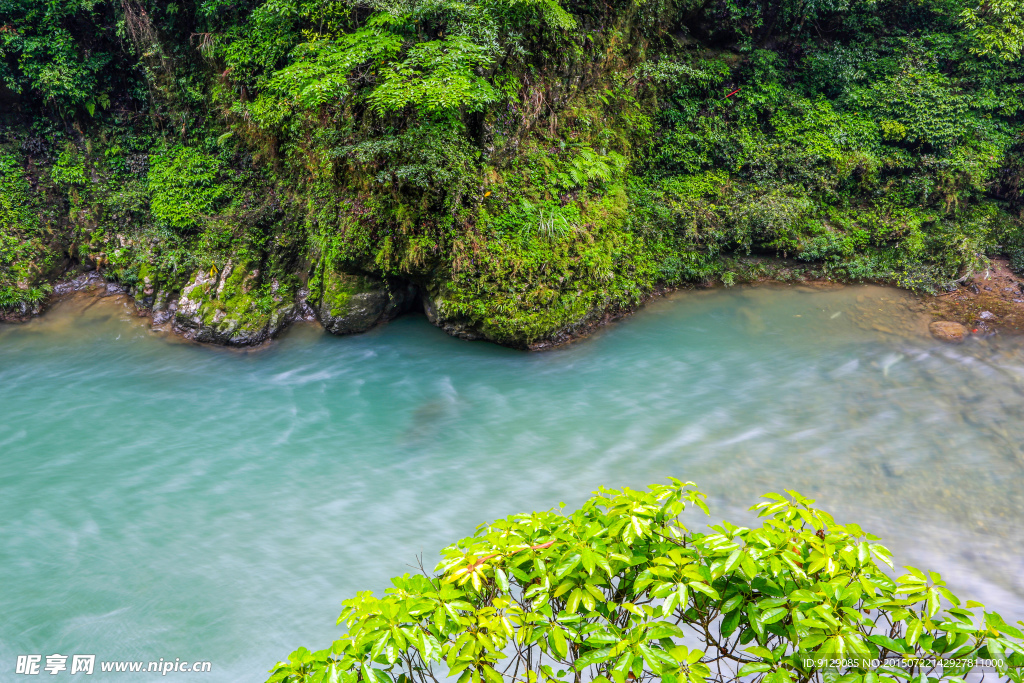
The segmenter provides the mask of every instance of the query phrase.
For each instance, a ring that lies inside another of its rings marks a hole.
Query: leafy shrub
[[[178,146],[166,154],[151,155],[147,178],[151,197],[151,213],[158,223],[182,231],[192,230],[200,226],[206,217],[215,212],[222,199],[229,194],[229,187],[221,177],[223,166],[219,160],[193,148]]]
[[[30,198],[30,186],[19,161],[15,155],[4,151],[0,151],[0,230],[12,233],[23,229],[34,222],[33,207]]]
[[[974,8],[968,7],[960,15],[963,24],[970,32],[977,43],[970,48],[975,54],[986,55],[993,54],[1006,61],[1012,61],[1019,57],[1024,49],[1024,6],[1017,0],[988,0]]]
[[[119,61],[108,50],[112,36],[103,31],[71,31],[68,26],[88,26],[99,13],[95,3],[83,3],[72,0],[53,0],[44,4],[31,0],[9,0],[0,6],[4,28],[0,32],[0,81],[16,92],[36,95],[62,113],[73,113],[80,107],[95,115],[98,103],[102,109],[110,105],[109,81],[116,80],[111,66]],[[13,70],[7,66],[13,61],[18,65]]]
[[[32,193],[30,184],[19,159],[15,154],[0,149],[0,308],[13,307],[24,303],[33,304],[40,302],[52,288],[47,284],[34,286],[47,269],[51,267],[57,255],[42,242],[42,223],[40,219],[40,208]]]
[[[55,182],[61,185],[81,185],[86,183],[86,178],[84,162],[77,148],[69,144],[66,149],[62,151],[52,169],[51,174]]]
[[[369,97],[378,113],[398,112],[411,105],[428,115],[463,107],[468,111],[479,111],[498,97],[486,79],[475,74],[476,69],[490,65],[492,59],[487,48],[474,44],[468,37],[456,36],[449,39],[420,43],[409,49],[405,59],[383,70],[381,83]]]
[[[796,238],[811,209],[811,203],[805,198],[791,195],[781,191],[775,191],[759,196],[748,196],[736,211],[733,218],[736,242],[748,249],[755,242],[770,242],[782,249],[787,247],[792,248],[796,245]]]
[[[888,122],[883,129],[890,140],[905,140],[910,143],[922,143],[939,147],[948,147],[967,133],[968,98],[945,75],[932,68],[928,68],[909,59],[891,79],[876,83],[873,87],[875,94],[875,106],[882,120]]]
[[[705,533],[688,530],[679,519],[687,504],[708,512],[703,493],[676,479],[645,491],[603,489],[571,515],[551,511],[516,515],[479,527],[475,535],[445,548],[435,572],[397,577],[381,599],[366,591],[345,602],[340,618],[350,629],[328,648],[313,653],[302,647],[274,667],[268,683],[318,682],[424,683],[445,678],[463,683],[566,681],[601,683],[662,680],[666,683],[745,680],[767,683],[826,681],[873,683],[881,681],[962,681],[968,666],[933,668],[936,659],[992,658],[1003,676],[1019,683],[1024,662],[1024,634],[995,613],[974,611],[982,605],[962,601],[949,591],[938,574],[911,568],[897,580],[890,577],[891,553],[855,524],[841,525],[798,493],[772,494],[753,508],[765,522],[751,529],[724,522]],[[901,664],[876,662],[890,656],[905,656]],[[841,668],[819,664],[823,660],[843,659]]]

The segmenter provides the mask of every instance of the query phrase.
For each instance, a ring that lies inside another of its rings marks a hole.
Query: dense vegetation
[[[273,669],[268,683],[372,682],[377,683],[488,683],[565,681],[694,683],[745,680],[761,683],[851,683],[963,681],[978,659],[992,660],[988,673],[1019,683],[1024,675],[1024,633],[995,613],[975,611],[982,605],[962,601],[946,588],[939,574],[908,568],[907,575],[892,579],[891,553],[855,525],[840,525],[798,494],[771,494],[754,508],[765,522],[758,529],[723,524],[703,533],[689,531],[678,519],[688,503],[707,512],[703,494],[675,480],[647,491],[603,490],[571,515],[549,512],[516,515],[480,527],[475,535],[447,547],[435,572],[397,577],[381,599],[366,591],[345,602],[340,619],[349,631],[329,647],[313,653],[302,647]]]
[[[736,257],[760,255],[790,259],[787,278],[805,271],[842,279],[879,280],[932,291],[946,285],[1001,252],[1024,270],[1024,58],[1024,3],[1019,0],[420,0],[0,0],[0,308],[26,310],[46,296],[48,282],[84,264],[132,288],[141,304],[162,309],[186,288],[195,325],[255,328],[283,320],[298,298],[336,314],[358,291],[419,288],[431,318],[450,332],[522,346],[563,336],[610,310],[630,307],[660,287],[686,282],[733,281],[773,274]]]

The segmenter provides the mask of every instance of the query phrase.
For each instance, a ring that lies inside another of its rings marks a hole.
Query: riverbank
[[[952,290],[936,295],[917,293],[882,284],[909,295],[908,301],[916,302],[908,308],[908,313],[927,315],[930,321],[946,321],[963,326],[963,337],[985,337],[1002,332],[1014,334],[1024,334],[1024,278],[1013,273],[1006,258],[997,257],[990,260],[989,267],[960,282]],[[550,338],[529,344],[502,344],[510,347],[533,351],[551,350],[586,339],[602,328],[629,317],[653,301],[677,292],[711,290],[739,285],[754,286],[796,287],[816,289],[839,288],[858,284],[835,279],[819,266],[786,259],[761,257],[742,257],[728,260],[723,277],[698,283],[659,287],[632,306],[593,312],[585,316],[575,325],[560,331]],[[101,297],[120,296],[138,317],[148,319],[151,330],[202,344],[251,348],[259,348],[296,322],[320,323],[310,302],[297,300],[275,326],[245,342],[232,344],[196,333],[196,328],[177,323],[176,312],[180,299],[172,296],[158,309],[133,296],[131,289],[105,278],[94,270],[56,284],[48,298],[34,307],[17,310],[0,311],[0,322],[23,323],[43,314],[54,304],[70,295],[79,294]],[[425,312],[432,323],[452,336],[474,341],[486,339],[437,321],[430,314],[430,305],[421,293],[419,302],[405,308],[407,313]],[[903,319],[887,320],[864,310],[866,323],[878,330],[892,332],[909,323]],[[382,316],[376,325],[387,323],[394,316]],[[360,333],[377,325],[364,326]]]
[[[968,327],[973,334],[989,335],[998,331],[1024,333],[1024,278],[1010,271],[1008,259],[998,257],[991,259],[989,267],[960,283],[954,290],[930,298],[927,302],[929,312],[937,319],[954,321]]]
[[[1017,275],[1011,270],[1008,257],[998,256],[990,259],[987,267],[950,285],[947,291],[936,294],[913,292],[884,283],[872,283],[906,292],[917,300],[916,310],[928,316],[931,322],[950,322],[963,326],[964,337],[987,337],[997,333],[1024,334],[1024,276]],[[783,259],[749,258],[736,260],[734,271],[734,282],[751,285],[782,284],[812,287],[843,287],[854,283],[831,278],[822,268]],[[887,328],[892,326],[880,321],[870,323]],[[954,341],[938,335],[932,335],[945,341]]]

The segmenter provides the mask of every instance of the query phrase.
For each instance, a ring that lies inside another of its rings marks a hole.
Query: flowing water
[[[119,299],[76,298],[25,326],[0,326],[0,670],[7,681],[18,654],[95,654],[98,660],[209,660],[213,671],[202,676],[170,675],[174,680],[262,681],[267,669],[297,646],[325,647],[336,635],[340,601],[360,590],[380,590],[422,553],[430,566],[440,548],[498,515],[581,502],[598,485],[641,487],[670,475],[696,481],[709,495],[714,519],[751,520],[746,508],[763,492],[792,488],[817,499],[819,505],[882,536],[900,562],[940,570],[958,592],[998,608],[1009,621],[1024,618],[1024,496],[1020,486],[1024,472],[1024,341],[1004,337],[947,347],[930,339],[909,295],[870,286],[821,291],[782,287],[687,293],[661,300],[584,342],[551,352],[531,354],[449,338],[419,317],[408,317],[364,335],[338,339],[301,325],[266,349],[246,353],[190,345],[151,332]],[[97,672],[90,680],[124,680]]]

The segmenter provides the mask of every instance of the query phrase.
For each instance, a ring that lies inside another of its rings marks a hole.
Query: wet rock
[[[296,320],[311,322],[316,320],[316,314],[309,302],[310,292],[307,287],[302,287],[297,294],[297,307],[295,315]]]
[[[295,301],[282,296],[274,297],[272,307],[267,312],[267,301],[254,299],[242,285],[249,274],[246,268],[237,265],[231,270],[225,269],[223,273],[199,271],[182,291],[174,315],[173,330],[185,337],[200,342],[236,346],[256,346],[273,337],[292,321],[297,308]]]
[[[57,283],[53,286],[53,296],[63,296],[78,291],[84,291],[93,287],[106,286],[101,276],[94,272],[86,272],[72,279]]]
[[[23,323],[42,313],[43,307],[41,302],[34,303],[20,302],[12,306],[0,308],[0,322],[11,323]]]
[[[949,343],[960,343],[967,337],[968,331],[966,327],[959,323],[948,321],[936,321],[929,324],[929,332],[938,340]]]
[[[462,319],[445,317],[440,313],[444,305],[444,300],[439,296],[432,296],[425,291],[420,298],[424,313],[430,323],[438,327],[448,334],[455,337],[470,341],[487,339],[487,336],[480,331],[468,321]]]
[[[152,315],[152,323],[153,327],[157,327],[170,321],[173,317],[173,311],[163,310],[165,311],[154,311]]]
[[[339,335],[363,332],[406,311],[415,300],[415,288],[406,283],[390,283],[374,277],[327,271],[321,281],[312,284],[312,290],[304,301],[327,331]]]

